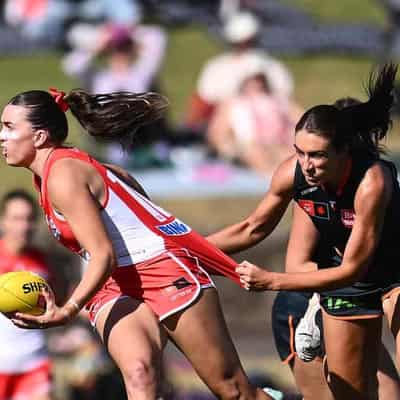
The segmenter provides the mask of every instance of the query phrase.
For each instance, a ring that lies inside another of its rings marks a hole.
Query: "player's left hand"
[[[45,329],[66,324],[68,322],[76,315],[70,307],[58,307],[55,302],[55,297],[53,291],[49,288],[42,290],[41,294],[44,298],[46,303],[46,309],[44,314],[38,316],[17,312],[10,317],[13,324],[21,328],[28,329]]]
[[[272,278],[272,273],[265,269],[259,267],[247,261],[242,261],[236,269],[236,272],[239,274],[241,283],[246,290],[259,291],[267,290],[271,290]]]

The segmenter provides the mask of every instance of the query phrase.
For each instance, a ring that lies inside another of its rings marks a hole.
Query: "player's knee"
[[[143,360],[135,360],[130,363],[130,365],[123,369],[123,374],[126,387],[128,393],[132,394],[139,391],[139,392],[144,390],[148,391],[150,387],[156,388],[156,375],[154,367],[149,363]]]

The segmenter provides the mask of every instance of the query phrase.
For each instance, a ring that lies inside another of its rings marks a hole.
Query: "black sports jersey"
[[[364,290],[373,290],[378,287],[383,288],[398,280],[399,273],[396,273],[399,268],[397,264],[398,252],[397,246],[400,235],[400,189],[397,180],[397,172],[395,166],[390,161],[355,157],[349,165],[347,179],[336,194],[325,190],[320,186],[312,186],[307,183],[298,162],[296,166],[294,182],[294,199],[309,216],[320,234],[320,245],[325,249],[323,254],[316,257],[320,268],[336,266],[341,263],[340,253],[344,252],[348,240],[356,217],[354,209],[354,200],[357,189],[367,170],[376,162],[384,163],[392,171],[393,183],[393,194],[385,214],[385,219],[380,241],[371,264],[362,278],[351,287],[357,292],[356,288]],[[346,289],[346,293],[354,292]]]

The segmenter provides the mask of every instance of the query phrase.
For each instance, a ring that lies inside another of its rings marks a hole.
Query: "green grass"
[[[319,103],[332,103],[337,99],[344,96],[354,96],[365,100],[366,94],[364,88],[369,73],[373,67],[373,61],[363,58],[358,58],[342,57],[330,55],[322,55],[304,58],[290,59],[285,62],[292,72],[296,84],[295,95],[298,102],[306,108]]]
[[[2,108],[12,96],[22,91],[34,89],[42,89],[46,90],[53,86],[66,91],[77,86],[77,83],[65,77],[60,67],[60,58],[59,54],[40,54],[42,55],[15,57],[0,57],[0,70],[2,74],[2,78],[0,82],[0,104]],[[30,173],[20,168],[8,168],[2,160],[0,165],[1,183],[0,194],[12,189],[19,187],[24,187],[32,191],[32,186],[31,182],[32,178]],[[69,141],[76,144],[79,143],[79,130],[75,122],[71,120]]]
[[[356,22],[385,24],[385,10],[381,5],[382,1],[378,0],[280,0],[286,3],[295,5],[308,12],[317,18],[330,21]]]
[[[205,61],[222,51],[223,45],[206,33],[203,29],[194,27],[176,29],[170,31],[168,51],[164,66],[162,73],[162,85],[171,101],[171,114],[173,119],[177,122],[183,118],[187,105],[187,99],[195,88],[197,78]]]

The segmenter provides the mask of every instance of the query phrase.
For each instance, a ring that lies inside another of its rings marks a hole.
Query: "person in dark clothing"
[[[281,164],[273,175],[270,189],[255,211],[246,219],[208,237],[210,241],[226,252],[240,251],[257,243],[273,231],[291,201],[295,200],[291,239],[288,246],[286,273],[271,272],[244,261],[237,270],[245,287],[252,290],[316,291],[320,293],[323,310],[324,339],[327,358],[326,373],[330,388],[335,398],[358,400],[377,398],[376,374],[381,338],[382,296],[386,293],[388,297],[386,310],[396,302],[396,288],[400,280],[393,261],[396,255],[396,245],[400,232],[400,190],[397,180],[397,172],[393,164],[381,158],[380,140],[386,136],[390,123],[390,112],[393,102],[393,89],[397,66],[389,63],[383,66],[378,74],[371,74],[369,84],[369,101],[340,110],[334,105],[319,105],[311,108],[302,116],[296,126],[295,145],[296,154]],[[327,252],[323,257],[328,261],[324,268],[311,260],[319,243],[324,243]]]

